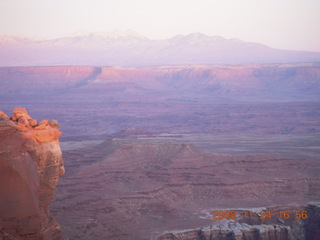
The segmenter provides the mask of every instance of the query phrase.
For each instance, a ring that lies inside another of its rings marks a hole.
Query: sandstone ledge
[[[59,125],[56,121],[52,121],[44,120],[39,123],[30,117],[25,108],[14,108],[13,115],[10,119],[5,113],[0,111],[0,208],[0,239],[15,239],[56,240],[61,239],[60,232],[60,226],[53,218],[49,211],[49,205],[54,201],[54,194],[59,177],[64,174],[64,167],[59,140],[61,133],[58,129]]]

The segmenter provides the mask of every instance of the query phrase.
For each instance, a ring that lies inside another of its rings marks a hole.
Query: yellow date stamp
[[[241,219],[239,218],[247,219],[251,219],[255,218],[262,219],[269,219],[273,218],[286,219],[292,218],[297,219],[307,219],[308,215],[307,211],[281,211],[273,212],[265,210],[255,212],[247,210],[241,210],[243,211],[235,210],[213,210],[215,211],[211,211],[212,217],[210,218],[215,219]]]

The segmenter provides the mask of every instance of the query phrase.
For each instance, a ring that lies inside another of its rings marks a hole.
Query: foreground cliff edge
[[[61,133],[58,129],[60,125],[54,120],[52,121],[44,120],[38,123],[29,116],[25,108],[14,108],[12,117],[10,119],[7,115],[0,111],[0,239],[17,239],[52,240],[61,239],[59,224],[55,221],[49,210],[49,205],[53,202],[55,189],[59,178],[65,172],[59,140]]]

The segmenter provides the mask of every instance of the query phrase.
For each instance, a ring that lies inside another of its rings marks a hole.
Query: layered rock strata
[[[297,239],[302,240],[307,240],[320,239],[319,221],[315,220],[320,218],[320,203],[315,204],[310,204],[307,206],[279,206],[264,208],[257,208],[237,210],[237,216],[241,216],[235,219],[224,219],[213,220],[213,224],[202,228],[179,231],[174,231],[161,235],[158,240],[209,240],[217,239],[222,240],[257,240],[293,240]],[[252,214],[245,217],[240,214],[244,212]],[[268,213],[268,216],[259,214],[262,212]],[[303,210],[298,212],[297,209]]]
[[[60,232],[60,227],[49,211],[49,205],[54,201],[54,194],[59,177],[64,174],[64,168],[59,140],[61,133],[58,129],[59,125],[56,120],[51,121],[45,120],[38,122],[30,117],[25,108],[14,108],[12,117],[10,118],[4,113],[0,111],[0,239],[54,240],[61,239]]]
[[[254,237],[257,231],[265,232],[265,236],[277,234],[277,240],[288,240],[284,234],[301,229],[308,233],[312,234],[315,229],[319,229],[319,213],[311,214],[311,209],[304,208],[311,202],[320,202],[320,162],[303,159],[292,159],[266,155],[242,156],[231,156],[206,153],[198,149],[191,144],[162,142],[158,139],[111,139],[94,146],[89,146],[64,152],[64,158],[69,173],[60,181],[56,200],[52,206],[52,211],[63,228],[63,238],[92,240],[101,239],[124,240],[155,240],[166,233],[177,230],[182,233],[184,229],[200,229],[212,225],[212,236],[216,236],[213,229],[219,234],[219,225],[215,226],[220,220],[211,219],[213,211],[241,209],[254,212],[251,208],[269,208],[263,210],[276,212],[261,222],[254,214],[251,219],[247,214],[247,222],[241,215],[238,222],[230,223],[230,228],[221,222],[221,234],[231,234],[242,225],[247,240],[258,240]],[[293,217],[296,217],[296,211],[307,211],[308,217],[293,224]],[[208,240],[211,238],[181,237],[176,236],[175,240]],[[280,216],[280,211],[290,211],[290,220]],[[320,239],[306,236],[300,240]],[[280,206],[273,210],[269,206]],[[221,240],[234,238],[212,238]],[[305,228],[298,224],[306,224]],[[291,205],[298,206],[290,209]],[[293,236],[300,236],[298,232]],[[314,208],[313,212],[319,211]]]

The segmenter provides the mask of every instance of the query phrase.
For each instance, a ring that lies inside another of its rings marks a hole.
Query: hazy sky
[[[125,30],[132,29],[152,39],[159,39],[172,37],[177,34],[186,34],[194,32],[200,32],[210,35],[218,35],[228,38],[237,38],[247,41],[260,42],[276,48],[320,51],[320,0],[63,0],[0,0],[0,35],[11,35],[52,38],[64,36],[81,29],[91,31],[111,31],[115,29]]]

